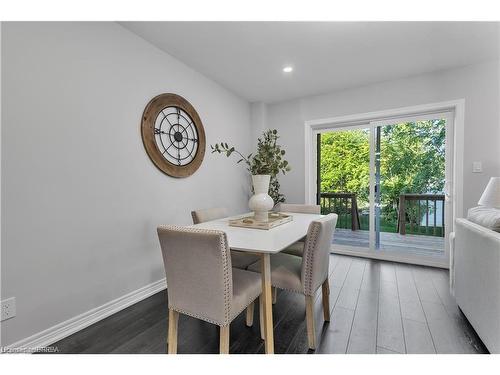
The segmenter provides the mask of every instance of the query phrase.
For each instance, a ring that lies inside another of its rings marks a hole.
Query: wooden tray
[[[229,220],[229,225],[231,226],[247,228],[256,229],[268,230],[277,226],[284,224],[293,220],[293,216],[287,214],[270,212],[268,215],[268,222],[259,222],[254,220],[254,214],[242,218]]]

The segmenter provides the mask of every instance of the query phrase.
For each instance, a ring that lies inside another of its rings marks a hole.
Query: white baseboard
[[[101,320],[134,304],[166,288],[166,278],[157,281],[129,293],[125,295],[79,315],[58,324],[45,330],[7,346],[7,348],[11,349],[15,352],[22,348],[27,349],[21,351],[25,353],[36,351],[36,349],[46,347]]]

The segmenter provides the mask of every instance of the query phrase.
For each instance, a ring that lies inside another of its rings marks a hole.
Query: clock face
[[[194,173],[200,166],[204,158],[205,146],[205,134],[201,120],[193,106],[185,99],[178,95],[169,93],[158,95],[149,102],[144,110],[141,127],[142,138],[147,154],[155,165],[165,174],[175,177],[187,177]]]
[[[155,121],[155,125],[154,129],[156,145],[165,159],[172,164],[182,166],[186,165],[192,162],[197,154],[198,146],[198,133],[192,119],[183,109],[175,106],[170,106],[162,109],[159,113]]]

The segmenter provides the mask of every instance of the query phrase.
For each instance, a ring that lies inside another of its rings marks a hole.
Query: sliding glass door
[[[389,254],[395,259],[445,259],[447,255],[446,238],[450,224],[452,206],[449,193],[451,186],[451,134],[449,123],[453,120],[451,112],[380,121],[371,121],[361,125],[331,128],[317,133],[317,170],[318,182],[317,201],[321,206],[323,213],[336,212],[339,216],[333,249],[362,253]]]
[[[322,214],[338,213],[338,220],[334,243],[349,248],[369,250],[370,246],[369,232],[370,228],[370,179],[369,175],[370,167],[370,142],[371,132],[369,126],[362,126],[337,129],[333,131],[324,132],[318,135],[318,171],[319,181],[318,202],[321,206]]]

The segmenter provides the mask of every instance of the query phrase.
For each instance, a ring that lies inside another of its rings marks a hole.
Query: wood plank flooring
[[[456,304],[448,289],[448,274],[446,270],[336,255],[330,255],[330,297],[331,323],[324,323],[321,302],[321,288],[316,298],[314,308],[318,341],[318,347],[315,352],[308,349],[305,317],[305,302],[303,296],[279,290],[277,302],[273,307],[275,353],[368,353],[387,354],[410,353],[487,353],[486,349]],[[56,343],[60,353],[165,353],[168,321],[167,294],[163,291]],[[218,327],[181,314],[179,320],[178,353],[218,353],[219,346]],[[245,311],[230,326],[230,353],[264,353],[264,347],[259,331],[259,309],[257,304],[254,313],[254,325],[250,328],[245,326]]]
[[[391,252],[395,252],[403,254],[410,254],[429,257],[444,257],[444,238],[434,236],[409,234],[403,235],[396,233],[380,232],[380,250]],[[359,230],[353,231],[349,229],[342,229],[336,228],[333,245],[345,245],[353,247],[369,248],[369,231],[365,230]]]

